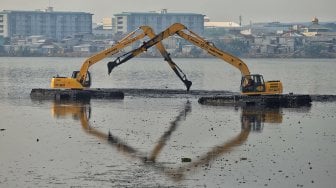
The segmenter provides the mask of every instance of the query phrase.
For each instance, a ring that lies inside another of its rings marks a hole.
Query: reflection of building
[[[204,15],[200,14],[190,13],[168,13],[166,9],[162,9],[161,13],[155,12],[125,12],[118,14],[114,14],[116,23],[112,25],[116,28],[115,29],[116,33],[126,33],[132,31],[136,29],[142,25],[147,25],[153,28],[155,32],[160,32],[168,27],[174,23],[182,23],[191,30],[197,33],[202,34],[204,29]]]
[[[21,36],[23,37],[35,35],[42,35],[51,38],[59,40],[69,36],[73,36],[75,34],[92,34],[92,13],[76,12],[54,12],[52,7],[50,7],[44,11],[36,10],[38,11],[23,11],[7,10],[0,12],[0,36],[7,37]]]

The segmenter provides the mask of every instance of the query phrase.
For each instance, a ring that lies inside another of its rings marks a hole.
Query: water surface
[[[48,88],[50,79],[54,75],[70,76],[72,71],[79,68],[85,58],[0,58],[0,107],[1,118],[0,127],[0,187],[68,187],[72,186],[91,187],[156,187],[160,186],[187,187],[334,187],[336,175],[336,154],[335,103],[327,103],[313,102],[312,106],[296,109],[265,109],[203,106],[198,104],[196,98],[161,98],[127,97],[123,100],[92,100],[88,103],[56,103],[52,101],[30,101],[29,93],[32,88]],[[263,74],[266,80],[282,80],[285,92],[312,94],[335,94],[335,60],[285,59],[245,59],[252,72]],[[184,89],[183,85],[165,63],[160,59],[135,59],[113,70],[112,75],[108,77],[106,63],[97,63],[91,70],[93,77],[93,87]],[[232,67],[216,59],[175,59],[193,83],[192,89],[239,91],[240,73]],[[192,162],[181,162],[189,158]]]

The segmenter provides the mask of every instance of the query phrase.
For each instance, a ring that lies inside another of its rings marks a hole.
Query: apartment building
[[[130,32],[136,29],[140,26],[145,25],[152,27],[157,34],[162,31],[174,23],[181,23],[193,31],[199,34],[203,34],[204,30],[204,17],[205,15],[193,13],[169,13],[165,8],[160,12],[125,12],[117,14],[114,14],[115,18],[114,17],[115,24],[113,24],[113,30],[117,33],[121,34]]]
[[[59,40],[63,39],[63,38],[77,34],[92,34],[92,14],[83,12],[65,12],[53,11],[52,7],[45,10],[27,11],[5,10],[0,13],[0,36],[5,37],[24,37],[36,35],[40,35],[54,39]]]

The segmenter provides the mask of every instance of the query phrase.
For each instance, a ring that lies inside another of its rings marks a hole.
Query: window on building
[[[162,17],[158,17],[157,19],[157,23],[158,25],[162,24]]]

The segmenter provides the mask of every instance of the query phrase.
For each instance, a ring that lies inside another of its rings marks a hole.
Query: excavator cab
[[[279,80],[273,81],[264,82],[263,76],[259,74],[252,74],[250,75],[246,75],[242,77],[241,84],[241,90],[242,94],[249,95],[254,95],[277,94],[281,94],[283,91],[282,83]]]
[[[87,71],[87,74],[84,82],[83,83],[83,87],[90,87],[92,82],[91,77],[91,75],[89,71]],[[76,79],[78,74],[79,74],[80,71],[73,71],[72,76],[72,78]]]
[[[243,93],[254,92],[264,92],[265,90],[265,85],[264,81],[263,76],[258,74],[253,74],[255,75],[247,75],[242,77],[241,84],[241,90]]]

